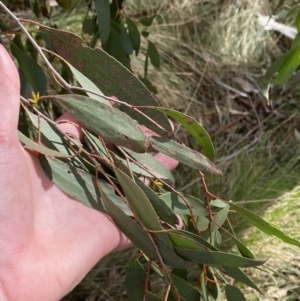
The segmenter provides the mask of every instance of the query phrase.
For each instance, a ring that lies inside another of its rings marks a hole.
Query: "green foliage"
[[[274,61],[271,65],[267,70],[264,77],[264,82],[262,87],[263,93],[267,100],[269,101],[269,89],[271,84],[275,84],[280,85],[286,83],[291,76],[292,76],[294,71],[299,67],[300,63],[300,8],[298,4],[296,6],[290,7],[285,15],[296,14],[295,19],[295,25],[298,33],[293,42],[290,50]],[[279,9],[283,7],[285,0],[280,0],[273,13],[275,14]]]
[[[92,17],[88,15],[82,22],[83,37],[58,29],[38,24],[39,30],[29,31],[30,23],[17,32],[14,40],[9,42],[12,55],[17,59],[23,86],[42,96],[36,105],[27,100],[28,95],[23,94],[22,101],[34,132],[40,137],[40,142],[34,142],[20,132],[19,138],[24,147],[40,153],[40,164],[51,181],[67,194],[88,206],[108,214],[123,232],[141,250],[139,258],[128,263],[126,282],[128,297],[131,301],[148,300],[207,300],[220,298],[221,292],[225,292],[227,300],[246,300],[238,287],[227,284],[227,276],[258,291],[257,285],[243,272],[242,268],[262,266],[266,260],[257,259],[247,247],[230,231],[223,226],[229,219],[229,210],[234,211],[256,228],[285,242],[300,247],[300,242],[290,237],[252,212],[216,196],[207,189],[205,179],[207,175],[223,175],[214,162],[215,153],[211,139],[203,127],[193,118],[180,112],[160,107],[153,94],[155,88],[147,77],[149,61],[156,69],[162,63],[156,45],[149,39],[151,26],[155,21],[162,22],[158,15],[142,17],[136,22],[123,13],[124,1],[96,0],[90,9],[95,13]],[[152,156],[152,152],[160,152],[197,171],[205,189],[205,201],[176,190],[173,175]],[[297,38],[290,51],[271,66],[266,75],[266,82],[284,83],[299,64],[299,44]],[[53,104],[58,111],[64,109],[71,112],[79,122],[86,139],[83,143],[59,131],[56,124],[47,115],[49,103]],[[167,115],[180,124],[194,137],[201,152],[193,150],[177,141],[173,134]],[[132,74],[130,56],[139,54],[143,40],[147,46],[143,77]],[[222,248],[222,234],[223,230],[232,239],[240,254],[234,254]],[[45,9],[36,1],[30,1],[30,7],[36,16],[51,17],[52,9]],[[153,272],[161,280],[166,289],[161,293],[152,292],[150,276]],[[57,95],[50,95],[48,80],[64,88]],[[198,283],[190,279],[188,271],[197,263]],[[71,9],[73,1],[57,1],[62,9]],[[17,18],[0,2],[3,11],[19,22]],[[177,213],[183,221],[183,229],[175,229],[178,222]],[[145,133],[142,126],[152,130],[156,135],[151,136]],[[152,185],[147,186],[139,177],[146,176]],[[32,43],[30,48],[24,41],[26,37]],[[74,77],[80,86],[74,85]],[[86,35],[92,38],[87,43]],[[114,108],[109,101],[116,102]],[[300,22],[297,15],[296,26]],[[99,42],[103,48],[96,47]]]

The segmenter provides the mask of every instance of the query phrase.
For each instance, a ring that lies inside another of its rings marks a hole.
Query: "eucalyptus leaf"
[[[115,173],[125,195],[130,207],[134,214],[137,218],[147,229],[152,230],[163,230],[163,229],[152,206],[150,202],[139,186],[128,176],[119,169],[118,168],[114,168]]]
[[[206,265],[215,266],[219,265],[223,266],[240,267],[255,267],[261,265],[266,262],[262,260],[255,260],[242,257],[232,254],[222,252],[214,251],[205,251],[199,250],[174,247],[176,253],[184,259],[191,262],[200,263]]]
[[[206,277],[204,273],[201,273],[201,290],[202,296],[204,300],[205,301],[209,301],[208,290],[207,291]]]
[[[261,293],[261,292],[255,283],[240,269],[235,267],[231,267],[225,266],[220,269],[220,270],[230,277],[252,288],[256,290]]]
[[[40,156],[40,163],[45,173],[53,183],[65,193],[81,202],[85,205],[106,213],[103,205],[99,191],[99,186],[101,188],[115,205],[120,210],[125,212],[124,215],[132,215],[131,212],[121,198],[116,195],[112,186],[105,181],[98,179],[96,184],[96,178],[89,173],[79,168],[74,167],[74,163],[69,159],[64,161],[49,157]]]
[[[110,30],[110,34],[108,39],[104,45],[102,46],[104,50],[118,61],[124,65],[122,66],[128,67],[125,51],[121,37],[115,29],[116,28],[111,27]]]
[[[172,140],[165,138],[151,136],[153,137],[149,137],[150,145],[151,143],[152,148],[165,154],[192,168],[215,175],[222,175],[222,173],[216,166],[216,165],[200,153],[193,150]]]
[[[111,217],[120,230],[128,237],[133,244],[144,252],[147,256],[153,260],[158,258],[157,257],[156,251],[150,239],[147,234],[138,223],[133,220],[129,217],[117,206],[114,203],[106,194],[103,190],[99,190],[103,199],[103,202],[108,213]]]
[[[163,112],[167,115],[171,117],[181,124],[196,140],[201,147],[203,153],[209,160],[213,161],[215,157],[215,153],[213,145],[210,137],[206,130],[192,117],[189,116],[183,113],[170,109],[159,107],[153,107],[153,109]]]
[[[138,153],[134,152],[129,149],[124,148],[125,151],[133,158],[141,164],[148,170],[158,178],[164,180],[165,180],[172,185],[176,184],[175,183],[175,180],[171,172],[161,163],[152,155],[148,153]],[[141,174],[149,177],[153,177],[153,176],[146,172],[146,174]]]
[[[72,65],[67,63],[73,74],[81,86],[83,88],[97,93],[103,96],[105,96],[104,95],[96,85],[79,71],[73,66]],[[86,92],[89,97],[97,100],[108,105],[110,104],[108,100],[103,97],[94,94],[89,92]]]
[[[179,277],[178,277],[173,274],[171,274],[171,277],[174,284],[178,290],[180,295],[184,300],[191,301],[199,301],[201,297],[200,294],[201,293],[188,282]]]
[[[207,290],[210,294],[215,300],[219,300],[221,296],[221,291],[219,283],[216,281],[207,281]],[[211,271],[211,268],[207,268],[206,270],[206,274],[207,278],[212,280],[216,280],[216,279]]]
[[[67,140],[65,136],[52,124],[48,122],[42,118],[38,119],[38,116],[30,112],[27,112],[32,123],[36,129],[36,130],[40,132],[41,136],[41,142],[49,148],[54,149],[65,155],[65,158],[72,156],[74,156],[72,159],[72,164],[77,168],[87,171],[89,170],[82,160],[77,156],[75,156],[75,152],[71,149],[70,144]],[[75,141],[76,149],[78,148],[79,141]]]
[[[45,41],[51,42],[51,46],[55,48],[56,52],[66,60],[73,66],[92,81],[105,95],[114,96],[123,101],[133,105],[146,106],[157,106],[158,102],[144,85],[132,73],[104,51],[98,48],[94,49],[83,46],[83,40],[78,36],[71,33],[43,26],[40,33]],[[141,109],[142,112],[153,119],[169,132],[172,131],[169,121],[163,113],[153,111],[149,109]],[[159,134],[166,133],[157,128],[147,119],[141,115],[125,107],[124,110],[141,124],[146,126]]]
[[[117,177],[128,202],[130,208],[138,220],[146,229],[153,230],[163,230],[163,229],[157,216],[149,200],[140,187],[128,176],[119,169],[115,167],[114,170]],[[167,234],[163,233],[155,233],[153,235],[170,249],[173,250],[173,246]]]
[[[217,230],[221,227],[222,227],[227,218],[230,206],[228,205],[222,209],[215,215],[214,215],[213,219],[215,223],[212,223],[212,231],[216,231]]]
[[[184,214],[191,215],[190,211],[187,205],[183,199],[182,197],[181,197],[177,194],[173,192],[169,192],[160,196],[160,197],[175,213],[183,215]],[[208,211],[206,207],[202,202],[202,201],[194,197],[190,196],[184,196],[185,198],[188,202],[191,209],[192,209],[193,215],[200,216],[206,216],[208,215]]]
[[[128,33],[123,23],[120,23],[119,25],[121,32],[121,38],[125,52],[126,54],[131,55],[132,55],[133,51],[133,45]]]
[[[40,144],[38,144],[33,141],[27,137],[19,131],[18,132],[18,136],[20,141],[24,144],[25,144],[26,148],[32,149],[32,150],[36,151],[41,154],[56,157],[66,158],[67,156],[61,153],[54,150],[48,148]]]
[[[159,250],[161,256],[163,260],[163,262],[171,267],[181,269],[187,269],[191,267],[192,265],[192,263],[183,259],[172,250],[165,245],[162,241],[157,239],[158,238],[154,238],[155,240],[155,242]]]
[[[11,50],[13,55],[17,60],[20,68],[28,81],[34,90],[35,94],[39,92],[40,95],[45,95],[45,94],[47,90],[47,78],[44,72],[37,62],[32,59],[28,54],[20,49],[15,43],[11,43]]]
[[[154,15],[150,17],[143,17],[139,19],[139,22],[143,25],[147,27],[151,26],[153,22],[157,16],[158,15]]]
[[[226,297],[228,301],[246,301],[246,299],[242,292],[236,287],[232,286],[228,284],[226,284],[225,289]]]
[[[253,212],[245,208],[239,206],[230,202],[229,204],[232,209],[233,209],[247,221],[260,230],[265,233],[276,237],[288,244],[296,246],[300,248],[300,242],[294,239],[287,235],[277,228],[269,223]]]
[[[110,34],[110,9],[109,0],[95,0],[95,7],[97,15],[98,26],[98,30],[100,38],[102,44],[105,44],[109,38]]]
[[[255,259],[255,257],[251,251],[238,239],[233,235],[230,233],[228,232],[225,234],[229,235],[234,242],[239,251],[242,256],[249,258]]]
[[[133,48],[135,51],[136,56],[138,55],[140,47],[141,41],[140,34],[137,27],[133,21],[129,18],[127,16],[126,21],[128,28],[129,35],[132,42]]]
[[[147,274],[145,270],[138,260],[133,260],[129,265],[127,269],[126,276],[125,284],[127,293],[127,295],[130,301],[140,301],[142,300],[145,293],[145,283],[147,278]],[[148,291],[149,288],[147,287],[145,299],[145,301],[162,301],[162,300]]]
[[[160,66],[160,57],[157,49],[155,44],[152,42],[148,40],[148,52],[149,58],[151,62],[154,67],[159,68]]]
[[[177,217],[171,209],[161,200],[157,194],[142,181],[137,177],[135,177],[135,181],[150,201],[157,215],[164,221],[174,226],[179,223]],[[121,161],[115,161],[116,166],[123,171],[124,171],[129,175],[130,173],[127,166]]]
[[[83,22],[82,25],[82,29],[83,33],[88,33],[86,34],[93,35],[95,33],[96,29],[96,23],[94,18],[92,18],[86,17]]]
[[[137,122],[132,119],[126,114],[117,109],[105,104],[91,98],[80,95],[59,95],[54,98],[81,123],[91,130],[103,137],[106,141],[130,148],[138,152],[142,152],[146,150],[147,146],[146,139],[147,139],[142,127],[137,124]]]

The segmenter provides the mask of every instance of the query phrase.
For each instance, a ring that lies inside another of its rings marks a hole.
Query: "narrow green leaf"
[[[158,92],[158,90],[156,88],[147,78],[143,78],[139,76],[139,80],[146,86],[148,90],[154,94],[157,94]],[[147,68],[147,64],[148,60],[147,61],[147,57],[146,55],[145,64],[145,69]]]
[[[160,196],[160,197],[174,212],[182,215],[184,214],[191,215],[190,211],[188,207],[182,198],[177,194],[173,192],[169,192]],[[190,196],[185,196],[185,198],[188,202],[193,213],[193,215],[200,216],[206,216],[208,215],[208,211],[206,207],[202,202],[202,201],[194,197]]]
[[[230,206],[228,205],[222,209],[215,215],[214,214],[213,220],[217,223],[212,223],[212,231],[215,231],[219,229],[224,223],[225,222],[228,215],[229,210]]]
[[[209,298],[207,289],[206,278],[204,273],[201,273],[201,290],[202,296],[204,300],[205,301],[209,301]]]
[[[230,277],[252,288],[256,290],[261,293],[261,292],[255,283],[240,269],[235,267],[229,267],[225,266],[220,269],[220,270]]]
[[[49,157],[40,156],[40,162],[44,171],[51,181],[59,188],[68,195],[88,206],[103,212],[106,212],[102,203],[98,187],[102,187],[101,188],[114,204],[120,210],[126,215],[132,215],[131,211],[128,208],[121,198],[116,195],[112,186],[105,181],[98,179],[96,185],[96,178],[89,173],[79,168],[74,167],[73,162],[69,159],[64,161]]]
[[[94,136],[94,135],[83,129],[82,130],[86,137],[95,149],[98,154],[103,157],[109,159],[109,157],[106,151],[106,150],[97,137]]]
[[[288,55],[278,70],[278,73],[275,79],[275,83],[278,84],[282,84],[286,82],[291,76],[294,71],[296,70],[300,63],[300,47],[297,47],[289,51]]]
[[[128,176],[123,172],[120,169],[114,168],[115,173],[125,195],[130,207],[134,214],[138,219],[147,229],[152,230],[163,230],[163,229],[152,206],[150,202],[139,186]]]
[[[100,190],[106,210],[120,230],[128,237],[133,244],[144,252],[149,258],[153,259],[157,259],[157,255],[153,245],[147,234],[144,231],[139,224],[137,224],[134,220],[129,217],[117,206],[112,201],[104,192],[103,190]]]
[[[227,206],[228,205],[224,202],[220,200],[216,199],[217,200],[212,200],[210,204],[212,205],[210,206],[214,206],[218,208],[223,208]]]
[[[18,132],[18,136],[20,141],[25,144],[25,146],[29,148],[30,149],[34,150],[41,154],[56,157],[60,157],[64,158],[68,157],[66,155],[54,150],[48,148],[40,144],[38,144],[33,141],[27,137],[19,131]]]
[[[116,30],[112,27],[110,29],[110,34],[108,39],[104,45],[102,46],[104,50],[122,64],[123,66],[128,67],[125,51],[121,37]]]
[[[130,301],[141,301],[143,298],[145,289],[145,285],[147,277],[147,274],[145,270],[138,260],[133,260],[129,265],[127,269],[125,283],[127,294],[128,297]],[[145,301],[163,301],[148,291],[146,293],[146,297]]]
[[[95,7],[97,15],[98,25],[99,36],[102,44],[103,45],[106,43],[109,38],[110,34],[110,9],[109,0],[95,0]]]
[[[167,115],[171,117],[181,124],[195,139],[201,147],[203,153],[209,160],[213,161],[215,157],[215,153],[213,145],[211,139],[209,135],[206,131],[203,126],[202,126],[193,118],[183,113],[174,110],[158,107],[153,107],[153,109],[163,112]]]
[[[210,223],[210,222],[207,218],[203,216],[199,216],[197,219],[197,226],[199,230],[199,231],[203,232],[201,234],[202,236],[206,231],[205,230],[207,229],[209,231],[208,227]],[[201,231],[205,231],[205,232],[204,232]],[[209,235],[210,237],[210,234]]]
[[[150,17],[143,17],[139,19],[139,22],[143,25],[147,27],[151,26],[153,22],[157,16],[158,15],[154,15]]]
[[[145,106],[158,106],[158,102],[139,79],[112,57],[102,50],[98,48],[94,49],[82,46],[83,40],[79,37],[71,33],[47,27],[43,27],[41,31],[41,35],[45,41],[51,42],[57,53],[88,78],[106,95],[110,96],[114,96],[123,101],[134,105]],[[154,120],[169,132],[172,131],[169,121],[163,113],[154,111],[149,109],[141,109],[142,112]],[[165,133],[158,129],[146,118],[128,108],[123,108],[124,111],[135,119],[141,124],[153,130],[160,135]]]
[[[295,25],[297,29],[298,32],[300,32],[300,11],[299,11],[295,19]]]
[[[188,281],[187,270],[185,269],[181,269],[173,268],[172,271],[172,275],[174,275],[186,281]]]
[[[166,138],[158,137],[151,136],[153,137],[148,137],[152,147],[157,150],[192,168],[205,172],[216,175],[222,175],[222,173],[216,166],[216,165],[200,153],[197,152],[191,149],[172,140]]]
[[[39,92],[41,96],[42,95],[46,95],[45,94],[47,90],[47,78],[42,69],[37,62],[32,59],[29,55],[21,50],[20,49],[15,43],[11,43],[11,50],[13,55],[17,60],[20,68],[28,81],[34,90],[35,93]]]
[[[141,35],[146,38],[149,37],[150,34],[149,31],[141,31]]]
[[[221,296],[221,292],[220,287],[218,283],[218,282],[207,281],[207,289],[210,294],[215,300],[219,300],[220,296]],[[206,275],[209,279],[216,280],[216,279],[211,271],[211,268],[208,268],[206,271]]]
[[[148,153],[137,153],[125,148],[123,149],[133,158],[141,164],[148,170],[158,178],[164,180],[170,184],[173,185],[175,184],[175,180],[171,172],[161,163],[152,155]],[[146,172],[142,172],[142,175],[153,178],[153,176],[148,173],[145,171]]]
[[[154,239],[157,246],[159,250],[159,252],[163,260],[163,262],[173,268],[183,269],[187,269],[191,268],[192,264],[191,262],[186,261],[183,259],[172,250],[165,245],[161,240],[159,240],[155,237]]]
[[[228,284],[227,284],[225,288],[226,297],[228,301],[246,301],[246,299],[241,291],[236,287],[232,286]]]
[[[97,93],[104,96],[104,95],[96,85],[79,71],[74,67],[70,64],[67,63],[73,74],[81,86],[83,88]],[[99,96],[89,92],[87,92],[87,95],[91,98],[98,100],[100,102],[110,105],[109,101],[103,97]]]
[[[277,73],[278,70],[282,65],[287,57],[289,53],[289,52],[276,59],[267,70],[264,76],[264,81],[268,83],[272,80],[273,76]]]
[[[236,267],[253,267],[261,265],[265,263],[265,261],[259,260],[255,260],[242,257],[232,254],[222,252],[212,251],[205,251],[175,247],[174,248],[176,253],[184,259],[193,262],[207,265],[216,266],[216,265]]]
[[[133,45],[128,33],[123,23],[120,23],[119,25],[121,32],[121,38],[123,43],[124,49],[126,54],[131,55],[132,55],[133,51]]]
[[[156,193],[143,182],[140,179],[136,178],[135,180],[136,182],[143,191],[150,201],[158,216],[164,221],[170,224],[171,225],[175,226],[178,222],[177,216],[174,213],[165,203]]]
[[[142,190],[132,179],[119,169],[115,167],[114,169],[115,173],[125,195],[128,202],[130,208],[134,214],[134,215],[143,226],[150,230],[163,230],[159,220],[150,202]],[[157,233],[153,235],[170,249],[173,250],[172,244],[167,234],[163,233]]]
[[[148,54],[151,62],[154,67],[159,68],[160,66],[160,57],[157,49],[155,44],[152,42],[148,40]]]
[[[30,7],[32,11],[35,15],[38,19],[39,18],[40,8],[40,4],[38,0],[31,0],[29,1]]]
[[[171,277],[174,284],[178,290],[180,295],[184,300],[191,301],[199,301],[201,297],[200,294],[200,292],[196,289],[189,283],[181,278],[176,276],[173,274],[171,274]]]
[[[83,33],[86,33],[90,35],[91,36],[95,33],[97,25],[96,27],[96,25],[95,18],[86,17],[83,22],[82,25],[82,29]]]
[[[178,232],[168,232],[168,234],[174,246],[181,248],[184,248],[198,250],[206,250],[206,248],[194,240]]]
[[[74,156],[76,154],[70,147],[69,143],[64,135],[53,125],[48,122],[42,118],[38,119],[38,116],[30,112],[27,112],[32,123],[38,132],[39,130],[41,134],[41,142],[49,148],[56,150],[61,153],[65,155],[65,157],[73,156],[72,161],[73,165],[77,168],[79,168],[83,170],[88,171],[88,170],[78,156]],[[73,142],[78,145],[77,141]]]
[[[255,257],[251,251],[238,239],[233,235],[230,233],[228,232],[225,234],[229,235],[234,242],[238,249],[241,255],[245,257],[255,259]]]
[[[198,235],[195,234],[184,230],[174,230],[176,229],[168,231],[168,233],[173,233],[177,234],[182,235],[193,240],[199,244],[201,248],[205,248],[212,251],[218,251],[218,249],[209,243],[209,242]]]
[[[300,46],[300,34],[298,31],[298,33],[294,39],[292,45],[291,44],[291,49],[295,48]]]
[[[129,18],[127,16],[126,21],[128,28],[129,35],[132,42],[133,48],[135,51],[136,56],[138,55],[140,47],[141,41],[140,34],[137,27],[133,21]]]
[[[300,242],[294,239],[287,235],[277,228],[269,223],[253,212],[245,208],[239,206],[230,202],[229,204],[232,209],[233,209],[247,221],[260,230],[265,233],[269,235],[275,236],[284,242],[288,244],[296,246],[300,248]]]
[[[141,127],[132,119],[126,114],[117,109],[91,98],[80,95],[59,95],[54,97],[66,110],[70,111],[75,118],[89,129],[100,135],[108,142],[114,143],[131,149],[138,152],[142,152],[146,150],[146,140],[147,138]]]
[[[174,225],[179,223],[177,217],[171,209],[161,200],[157,194],[142,181],[137,177],[134,178],[136,182],[150,201],[157,215],[164,221],[170,224],[171,225],[176,226]],[[128,169],[127,164],[125,165],[120,161],[115,161],[116,166],[123,171],[124,171],[129,175],[130,173]]]

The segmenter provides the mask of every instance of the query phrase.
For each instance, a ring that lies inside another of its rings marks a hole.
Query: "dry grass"
[[[298,233],[294,231],[299,223],[296,211],[299,189],[292,190],[299,185],[300,159],[299,142],[295,139],[294,130],[299,129],[300,119],[298,100],[299,92],[297,74],[287,86],[276,87],[271,91],[272,108],[266,106],[259,89],[260,83],[265,70],[272,60],[288,48],[290,41],[273,33],[266,33],[256,25],[255,18],[259,13],[268,14],[271,10],[269,1],[257,0],[226,0],[222,1],[188,0],[159,1],[127,0],[125,12],[129,15],[138,15],[145,11],[161,14],[165,21],[162,25],[155,23],[151,30],[150,38],[158,47],[163,63],[160,71],[150,69],[150,77],[159,92],[158,97],[162,105],[174,108],[191,115],[203,124],[212,137],[216,150],[217,157],[216,161],[226,175],[222,178],[207,178],[211,190],[224,198],[239,201],[262,215],[267,211],[266,218],[286,229],[286,232],[299,239]],[[298,250],[279,243],[273,239],[253,231],[244,236],[246,244],[259,255],[273,254],[268,264],[277,272],[266,277],[259,274],[254,274],[265,293],[263,297],[246,292],[250,300],[277,300],[274,296],[287,293],[281,300],[300,300],[288,296],[288,291],[295,283],[295,279],[299,274],[299,265],[294,259]],[[63,300],[127,300],[124,289],[124,267],[134,252],[110,255],[99,263],[84,282],[70,295]],[[187,193],[201,197],[202,193],[201,185],[195,173],[183,167],[179,167],[175,173],[179,189]],[[197,149],[196,143],[178,126],[176,132],[181,141]],[[143,50],[141,55],[132,62],[137,73],[143,73]],[[245,231],[245,224],[241,223],[233,217],[234,228]],[[283,268],[287,269],[291,275],[277,278],[276,273],[284,273]],[[291,199],[283,194],[297,191]]]

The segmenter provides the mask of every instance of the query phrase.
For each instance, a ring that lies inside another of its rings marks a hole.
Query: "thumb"
[[[10,56],[3,46],[0,43],[0,144],[10,143],[17,138],[17,128],[19,112],[20,84],[18,72]]]

